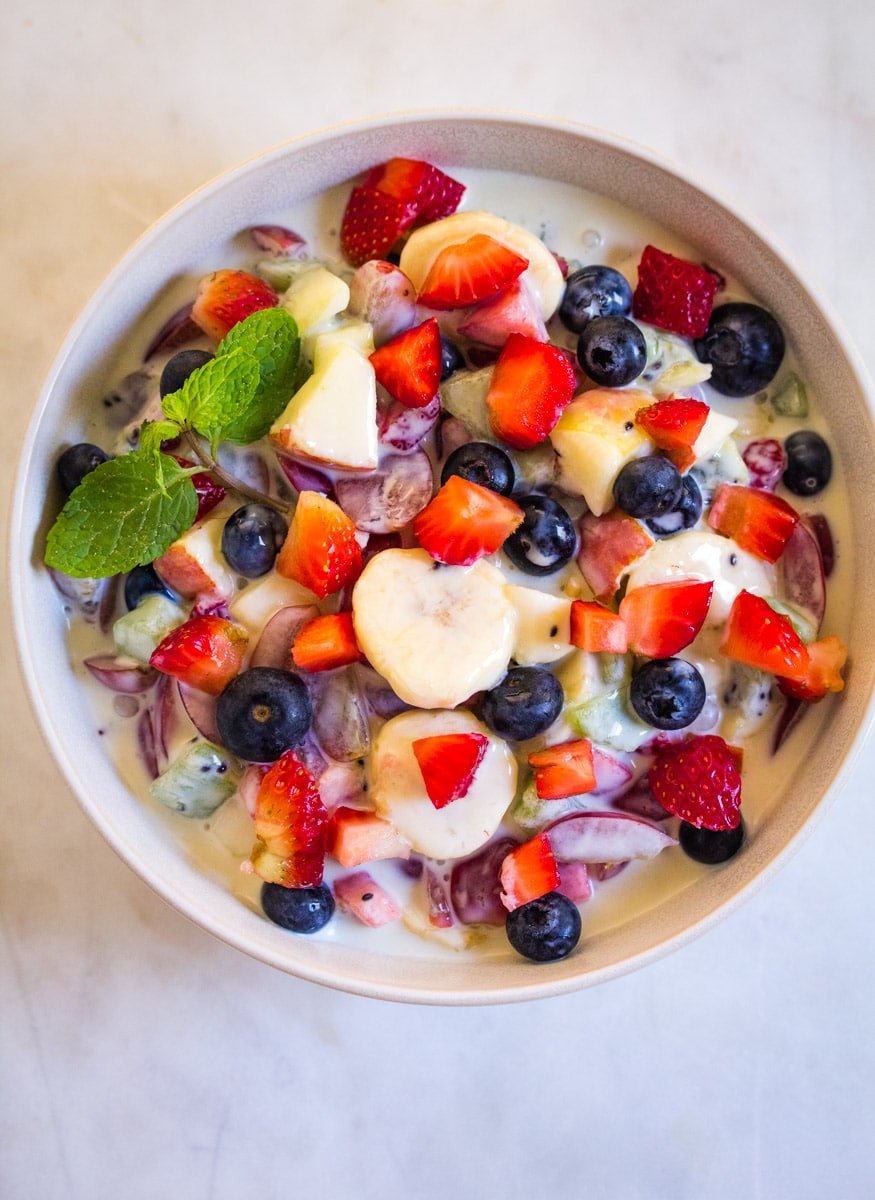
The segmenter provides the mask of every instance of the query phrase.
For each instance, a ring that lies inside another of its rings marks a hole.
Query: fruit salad
[[[563,186],[467,171],[460,179],[427,162],[395,157],[323,198],[336,223],[317,226],[314,209],[245,230],[246,253],[210,263],[181,306],[123,351],[141,360],[94,409],[94,441],[59,448],[58,481],[65,496],[44,552],[70,618],[71,654],[124,779],[178,831],[190,854],[256,911],[289,932],[394,948],[417,937],[458,952],[518,955],[541,964],[586,951],[586,938],[729,862],[753,843],[784,743],[807,711],[842,690],[846,648],[825,619],[828,581],[837,567],[834,496],[842,483],[817,405],[794,362],[789,330],[711,262],[624,209]]]

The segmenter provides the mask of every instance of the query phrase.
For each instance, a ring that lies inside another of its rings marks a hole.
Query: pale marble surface
[[[381,1004],[324,991],[283,976],[218,944],[159,901],[118,861],[81,814],[39,740],[7,646],[0,703],[3,749],[0,1195],[9,1200],[316,1195],[336,1198],[591,1196],[594,1200],[863,1197],[875,1194],[870,1147],[875,1049],[871,939],[875,908],[871,797],[875,746],[870,746],[829,817],[773,883],[706,938],[642,973],[573,997],[496,1010],[429,1010]],[[162,0],[132,8],[100,0],[81,5],[29,0],[0,15],[2,338],[3,474],[8,479],[32,400],[64,329],[114,260],[147,223],[202,179],[294,133],[339,119],[410,106],[499,105],[559,114],[615,129],[687,163],[772,227],[838,307],[871,366],[875,361],[875,227],[870,200],[875,189],[875,15],[867,2],[665,0],[659,5],[583,0],[401,2],[263,0],[259,6]]]

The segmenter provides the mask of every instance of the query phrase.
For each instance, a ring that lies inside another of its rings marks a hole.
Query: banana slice
[[[527,230],[487,211],[457,213],[415,230],[402,250],[399,266],[419,293],[438,254],[449,246],[461,243],[478,234],[485,234],[529,260],[529,266],[523,275],[537,299],[544,319],[549,319],[560,305],[564,289],[564,280],[555,258],[541,240]]]
[[[493,566],[482,560],[469,567],[440,566],[422,549],[388,549],[371,559],[355,586],[352,599],[354,626],[360,647],[374,668],[385,677],[402,700],[419,708],[454,708],[478,690],[492,687],[505,675],[514,643],[517,621],[502,574]]]
[[[468,711],[406,712],[388,721],[378,735],[372,750],[369,773],[369,794],[377,809],[409,841],[416,852],[437,859],[455,858],[473,853],[493,835],[515,794],[517,770],[516,762],[507,744],[493,734]],[[438,811],[428,798],[422,775],[412,749],[412,742],[419,738],[471,732],[487,735],[489,743],[467,794]]]

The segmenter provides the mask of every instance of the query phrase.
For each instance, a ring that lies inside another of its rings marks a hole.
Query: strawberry
[[[663,748],[649,770],[648,778],[653,795],[663,808],[698,828],[714,830],[736,829],[740,821],[741,774],[731,747],[718,735],[699,736]]]
[[[501,900],[506,908],[511,911],[557,888],[560,882],[559,870],[547,834],[541,833],[529,841],[517,847],[504,858],[500,871]]]
[[[317,782],[291,750],[285,752],[271,767],[262,779],[256,799],[255,816],[255,830],[258,840],[251,853],[249,861],[256,874],[266,881],[286,887],[310,887],[322,883],[328,816],[320,797]]]
[[[592,742],[583,739],[548,748],[528,756],[529,765],[534,768],[534,777],[538,798],[547,800],[559,799],[592,791],[596,786]]]
[[[719,533],[734,540],[739,547],[762,559],[774,563],[779,559],[799,519],[798,513],[782,499],[768,492],[736,484],[721,484],[716,491],[707,523]]]
[[[198,507],[195,519],[195,523],[199,521],[221,502],[226,496],[226,489],[220,484],[215,481],[209,473],[202,471],[190,477],[197,496]],[[189,468],[196,465],[191,461],[173,454],[174,459],[182,467]]]
[[[718,280],[712,272],[696,264],[676,257],[648,244],[644,250],[638,268],[638,283],[633,298],[633,313],[636,318],[672,332],[691,337],[703,337],[707,331],[715,296],[719,286]]]
[[[288,534],[276,560],[276,569],[279,574],[292,579],[311,590],[321,598],[339,590],[356,579],[362,570],[362,552],[355,536],[355,525],[334,502],[314,491],[302,491],[299,496]]]
[[[572,400],[576,385],[576,378],[570,361],[559,349],[519,333],[510,333],[494,369],[486,400],[491,428],[496,436],[515,449],[530,449],[543,442],[555,426],[564,409]]]
[[[494,553],[523,520],[524,513],[514,502],[474,483],[453,474],[445,483],[434,498],[413,521],[413,532],[419,542],[435,560],[448,565],[469,566],[483,556]]]
[[[667,455],[679,470],[684,471],[694,464],[695,458],[692,448],[704,426],[710,410],[708,405],[702,401],[690,398],[672,396],[642,409],[636,415],[636,422],[659,448],[666,451]]]
[[[524,278],[519,278],[505,290],[476,306],[458,327],[459,334],[482,346],[501,349],[511,334],[521,334],[540,342],[548,342],[548,335],[537,299]]]
[[[218,342],[224,338],[232,327],[256,311],[278,305],[277,293],[268,283],[249,273],[241,270],[222,269],[204,277],[199,282],[195,301],[191,313],[192,319],[209,337]]]
[[[766,600],[743,589],[734,600],[723,634],[720,651],[725,657],[791,680],[804,681],[809,670],[809,653],[788,618],[776,612]]]
[[[364,185],[388,194],[407,205],[413,214],[412,220],[420,222],[432,222],[452,214],[457,209],[465,190],[465,186],[427,162],[396,157],[372,169],[365,178]]]
[[[372,187],[359,186],[353,189],[343,216],[340,234],[341,248],[345,258],[354,266],[360,266],[369,260],[385,258],[412,219],[407,205],[385,192]]]
[[[365,660],[356,640],[351,611],[344,612],[316,617],[307,623],[296,636],[292,649],[292,660],[297,668],[313,673],[328,670]]]
[[[213,695],[219,695],[241,669],[248,638],[245,630],[230,621],[214,615],[201,615],[189,619],[186,623],[169,633],[159,644],[150,657],[150,666],[192,687]]]
[[[570,617],[571,643],[585,651],[624,654],[628,651],[628,637],[626,627],[622,618],[602,605],[594,602],[576,600],[572,602]]]
[[[369,356],[377,379],[395,400],[408,408],[423,408],[430,404],[438,393],[441,374],[441,336],[437,319],[433,317],[421,324],[394,337]]]
[[[463,243],[448,246],[437,255],[429,271],[418,299],[423,306],[440,310],[461,308],[476,304],[493,296],[512,284],[528,266],[528,260],[489,236],[478,233]]]
[[[577,563],[586,582],[597,599],[605,604],[611,602],[630,566],[654,545],[654,538],[640,522],[615,508],[600,518],[589,512],[580,521],[580,547],[577,558]]]
[[[412,749],[424,781],[428,797],[436,809],[440,809],[467,795],[488,746],[488,737],[478,733],[464,733],[433,736],[417,739],[412,742]]]
[[[376,882],[367,871],[360,871],[339,878],[334,881],[334,892],[338,907],[368,927],[376,928],[399,919],[401,915],[401,909],[384,888]]]
[[[407,859],[410,854],[410,845],[390,823],[374,812],[340,805],[331,815],[327,836],[327,851],[344,867],[351,868],[366,862],[395,858]]]
[[[829,692],[841,692],[844,688],[844,682],[841,675],[841,670],[847,659],[847,649],[838,637],[833,635],[823,640],[811,643],[807,647],[809,663],[804,677],[798,680],[778,677],[778,686],[784,695],[810,703],[820,700]]]
[[[629,647],[636,653],[652,658],[660,658],[672,656],[691,643],[699,633],[708,613],[714,586],[713,581],[676,580],[669,582],[644,586],[628,592],[620,605],[620,616],[626,624]]]

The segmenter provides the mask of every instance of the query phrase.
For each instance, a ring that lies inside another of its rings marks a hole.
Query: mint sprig
[[[260,376],[259,384],[249,404],[242,414],[223,428],[224,439],[240,444],[248,444],[265,436],[276,419],[284,410],[295,390],[300,352],[300,340],[296,322],[285,309],[275,307],[258,311],[232,328],[217,350],[217,360],[239,351],[245,351],[258,361]]]
[[[242,349],[232,351],[209,361],[190,375],[180,390],[165,397],[162,406],[166,417],[184,427],[192,428],[216,445],[224,435],[224,431],[247,411],[255,398],[261,379],[259,364],[255,356]]]

